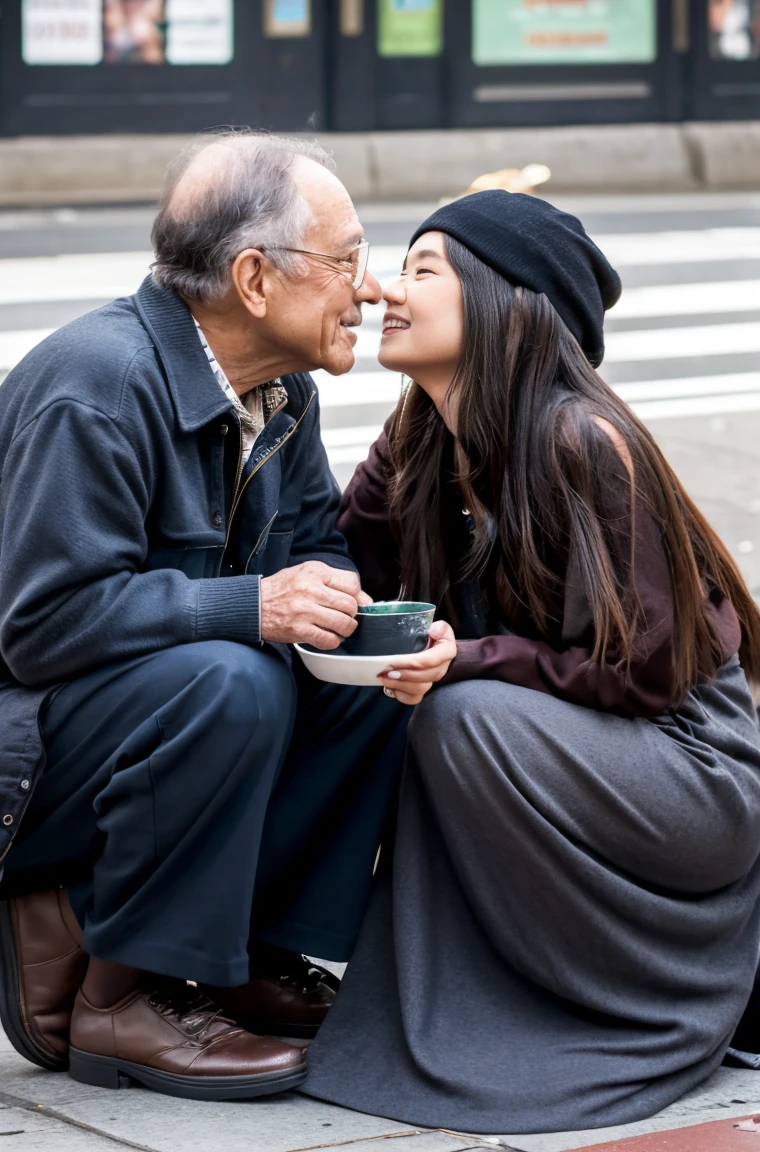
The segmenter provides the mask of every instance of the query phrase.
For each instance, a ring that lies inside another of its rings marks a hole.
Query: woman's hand
[[[450,625],[442,620],[433,623],[429,632],[430,644],[428,648],[418,653],[396,658],[388,670],[379,675],[380,684],[400,702],[410,705],[418,704],[435,683],[442,680],[457,652],[454,633]]]

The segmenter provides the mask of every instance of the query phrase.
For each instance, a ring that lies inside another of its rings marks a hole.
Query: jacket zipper
[[[250,472],[242,486],[239,486],[239,480],[233,497],[224,548],[225,554],[229,543],[233,520],[248,484],[256,473],[262,468],[264,464],[276,454],[290,437],[295,433],[307,414],[316,395],[316,391],[313,391],[305,408],[295,424],[275,443]],[[241,455],[242,453],[242,425],[241,427]]]

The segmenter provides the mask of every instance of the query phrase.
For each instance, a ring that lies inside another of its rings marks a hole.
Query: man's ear
[[[231,266],[231,279],[238,296],[246,309],[255,317],[262,318],[266,315],[271,273],[271,264],[259,249],[245,249],[237,255]]]

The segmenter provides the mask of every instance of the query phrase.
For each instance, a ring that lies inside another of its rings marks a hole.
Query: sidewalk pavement
[[[140,1088],[118,1092],[76,1084],[66,1074],[46,1073],[23,1060],[0,1033],[0,1148],[5,1152],[114,1152],[127,1148],[151,1152],[323,1152],[373,1152],[459,1152],[487,1148],[513,1152],[565,1152],[607,1143],[642,1134],[664,1132],[718,1120],[722,1122],[716,1133],[751,1152],[759,1140],[746,1133],[736,1133],[731,1118],[746,1117],[760,1110],[760,1075],[755,1071],[720,1069],[709,1081],[652,1119],[620,1128],[544,1135],[488,1137],[430,1130],[354,1112],[291,1093],[244,1103],[203,1103],[165,1097]],[[678,1141],[672,1133],[660,1147],[675,1152],[696,1152],[697,1147],[719,1152],[720,1140],[702,1146],[687,1129]]]
[[[626,192],[750,189],[760,189],[760,121],[475,129],[318,134],[318,138],[335,156],[338,173],[354,199],[385,201],[395,199],[426,200],[455,194],[484,172],[540,162],[552,169],[551,192]],[[160,194],[166,165],[191,137],[186,135],[127,135],[13,138],[0,140],[0,206],[152,201]]]

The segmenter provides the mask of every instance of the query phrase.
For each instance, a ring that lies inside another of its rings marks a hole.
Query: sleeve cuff
[[[206,579],[199,580],[196,622],[196,635],[198,640],[225,639],[252,645],[261,643],[261,615],[260,576],[249,575]]]

